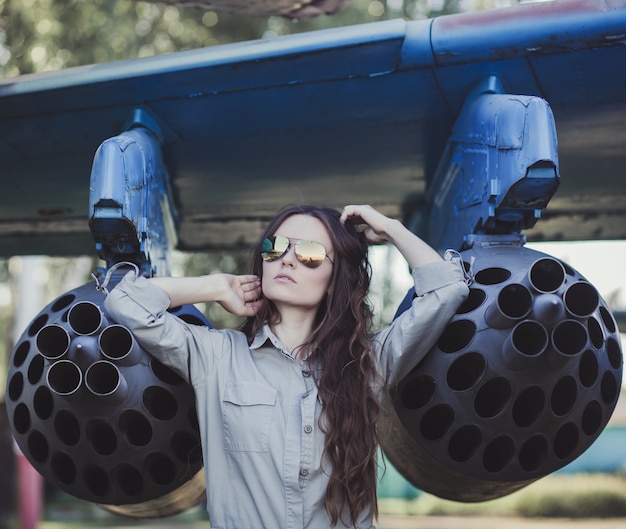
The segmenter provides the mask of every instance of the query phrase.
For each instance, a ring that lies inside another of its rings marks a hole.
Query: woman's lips
[[[280,274],[273,278],[277,281],[282,282],[287,282],[296,283],[294,279],[290,276],[286,274]]]

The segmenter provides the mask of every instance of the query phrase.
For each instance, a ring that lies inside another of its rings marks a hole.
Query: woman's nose
[[[295,266],[296,257],[295,254],[295,250],[293,246],[294,245],[290,245],[288,249],[285,253],[281,258],[282,262],[283,265],[290,266]]]

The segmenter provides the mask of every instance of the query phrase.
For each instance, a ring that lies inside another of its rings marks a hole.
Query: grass
[[[423,492],[415,500],[381,499],[379,503],[381,513],[423,516],[513,516],[533,518],[619,518],[626,517],[626,476],[609,474],[556,474],[544,478],[510,495],[498,499],[480,503],[462,503],[444,500]]]

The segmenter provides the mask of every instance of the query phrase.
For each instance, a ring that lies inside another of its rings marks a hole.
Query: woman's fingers
[[[387,241],[386,232],[386,228],[391,219],[387,217],[368,205],[349,205],[344,208],[341,217],[342,222],[350,222],[354,224],[357,231],[362,231],[370,243],[378,243]]]
[[[361,215],[361,211],[365,208],[370,206],[348,205],[343,208],[342,214],[340,218],[343,223],[349,220],[353,221],[360,220],[364,220]]]

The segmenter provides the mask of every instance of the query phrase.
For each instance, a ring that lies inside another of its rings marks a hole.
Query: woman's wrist
[[[216,302],[220,303],[226,299],[230,289],[226,280],[226,274],[220,273],[216,273],[203,276],[205,302]]]
[[[411,269],[426,264],[433,262],[441,261],[442,257],[432,248],[420,238],[403,225],[400,221],[395,220],[389,225],[390,237],[389,242],[393,244],[401,253],[408,263]]]
[[[398,219],[388,218],[384,226],[383,237],[389,242],[395,245],[397,241],[399,243],[402,238],[412,234]]]

